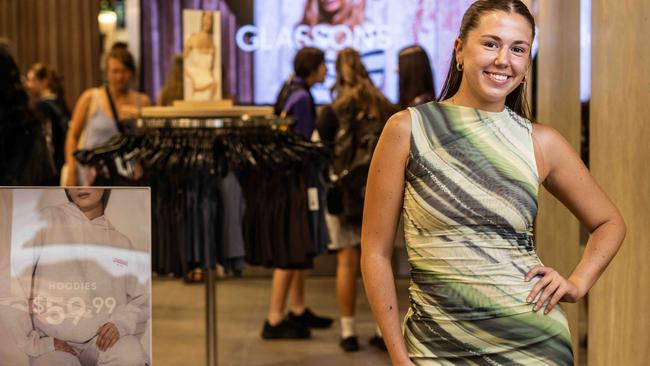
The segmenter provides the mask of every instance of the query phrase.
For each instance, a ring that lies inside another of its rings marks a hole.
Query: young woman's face
[[[320,5],[321,9],[329,13],[334,13],[340,10],[343,6],[345,2],[345,0],[318,0]]]
[[[113,58],[109,58],[107,61],[107,80],[109,84],[116,90],[123,91],[128,89],[133,74],[122,62],[117,59]]]
[[[38,79],[33,71],[29,71],[26,76],[24,84],[25,89],[31,96],[35,97],[39,97],[43,91],[47,88],[47,80],[42,80],[42,81]]]
[[[213,22],[213,14],[211,13],[204,13],[202,17],[202,23],[201,27],[202,31],[206,32],[210,32],[212,28]]]
[[[102,198],[104,193],[104,189],[94,188],[71,188],[66,190],[70,196],[72,200],[82,211],[86,211],[99,208],[103,206]]]
[[[465,87],[477,101],[484,103],[503,103],[508,94],[520,85],[530,64],[531,58],[531,48],[533,37],[531,25],[524,17],[518,14],[495,11],[482,16],[477,27],[469,32],[465,42],[456,41],[456,58],[463,67],[463,78],[461,84],[461,88]]]

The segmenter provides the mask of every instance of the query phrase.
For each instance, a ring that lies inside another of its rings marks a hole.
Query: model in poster
[[[192,34],[186,42],[183,54],[186,80],[185,99],[193,101],[205,101],[214,100],[218,88],[214,75],[214,70],[216,50],[213,38],[213,12],[203,11],[201,15],[200,31]]]
[[[14,288],[13,295],[23,299],[25,311],[19,312],[20,316],[2,317],[3,324],[16,343],[17,347],[30,357],[31,366],[77,366],[98,365],[105,366],[148,365],[149,361],[139,339],[150,317],[149,298],[145,284],[138,277],[137,261],[133,259],[134,248],[128,238],[116,230],[105,216],[104,211],[109,200],[110,189],[83,188],[65,190],[69,202],[56,206],[43,208],[39,218],[44,224],[24,246],[33,248],[33,256],[22,267],[18,273],[19,285]]]

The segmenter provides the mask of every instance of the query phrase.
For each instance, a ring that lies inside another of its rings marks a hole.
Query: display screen
[[[312,91],[318,104],[327,103],[331,100],[330,89],[335,80],[335,63],[337,52],[346,47],[352,47],[358,50],[373,81],[391,101],[396,102],[398,98],[397,56],[402,48],[415,44],[422,46],[427,52],[433,69],[436,92],[440,90],[447,72],[450,57],[463,13],[474,0],[443,1],[431,0],[254,0],[254,23],[239,27],[236,34],[237,45],[242,50],[254,53],[254,103],[259,104],[273,104],[283,83],[293,71],[293,58],[297,50],[305,46],[317,47],[325,51],[328,75],[324,83],[313,87]]]

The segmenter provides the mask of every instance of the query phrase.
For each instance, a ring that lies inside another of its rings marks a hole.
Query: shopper
[[[295,120],[293,127],[293,131],[310,139],[315,126],[316,110],[314,101],[310,91],[311,87],[315,84],[323,81],[327,71],[324,60],[324,54],[321,50],[311,47],[305,47],[298,51],[294,59],[294,72],[285,82],[279,93],[274,106],[274,113],[277,115],[291,115]]]
[[[305,306],[304,289],[304,270],[275,268],[273,272],[271,295],[269,310],[262,332],[262,339],[297,339],[310,337],[310,328],[327,328],[331,326],[332,319],[315,315]],[[295,120],[293,131],[310,139],[314,129],[315,121],[315,106],[309,89],[315,84],[323,81],[326,71],[323,52],[315,48],[306,47],[298,51],[294,59],[294,75],[291,75],[279,93],[274,109],[277,115],[291,115]],[[284,317],[284,311],[288,294],[290,294],[290,310],[288,315]]]
[[[560,301],[575,302],[585,296],[616,253],[625,235],[625,225],[617,209],[597,184],[567,141],[553,128],[529,121],[524,79],[531,62],[531,49],[534,36],[534,19],[520,0],[480,0],[473,3],[464,15],[440,102],[430,102],[396,114],[388,121],[373,157],[367,186],[362,233],[362,272],[371,307],[380,325],[394,365],[484,363],[573,365],[571,339],[565,314],[556,304]],[[541,263],[535,252],[532,230],[537,208],[538,187],[541,183],[570,209],[591,234],[582,258],[568,279]],[[401,332],[390,260],[394,233],[400,212],[404,215],[405,235],[411,269],[410,306]]]
[[[44,185],[56,175],[53,162],[46,145],[43,122],[30,107],[28,96],[21,82],[21,74],[11,54],[7,43],[0,41],[0,186],[17,185]]]
[[[87,169],[78,169],[72,153],[78,148],[88,149],[100,146],[119,134],[119,120],[126,118],[139,116],[140,108],[151,104],[149,97],[130,88],[129,84],[136,71],[134,58],[123,43],[116,43],[108,53],[105,62],[107,86],[88,89],[80,97],[74,109],[70,127],[67,134],[65,159],[66,167],[64,174],[66,185],[91,185],[94,179],[94,171]],[[115,107],[115,114],[111,107],[111,98]]]
[[[137,260],[132,255],[135,250],[129,239],[114,228],[104,214],[111,190],[95,188],[82,188],[65,190],[69,202],[41,209],[39,216],[43,224],[25,244],[25,248],[33,248],[33,255],[23,265],[23,269],[18,275],[19,286],[13,294],[29,305],[30,312],[20,312],[24,316],[3,317],[3,324],[16,343],[17,347],[30,357],[30,364],[36,366],[99,366],[148,365],[149,361],[139,339],[150,316],[147,288],[138,278]],[[67,256],[59,256],[61,246],[65,246]]]
[[[401,108],[411,107],[431,101],[435,99],[434,82],[433,72],[426,52],[420,45],[414,45],[403,48],[398,55],[399,96],[399,103]]]
[[[161,106],[172,106],[174,101],[183,100],[183,57],[179,53],[173,56],[171,63],[171,67],[157,100],[157,104]]]
[[[362,160],[370,161],[370,156],[384,123],[397,110],[374,85],[370,79],[358,52],[347,47],[338,54],[336,62],[336,81],[332,89],[333,102],[331,106],[323,106],[317,121],[317,128],[322,141],[333,147],[334,161],[329,170],[336,186],[330,196],[327,220],[333,242],[328,248],[337,252],[336,290],[339,310],[341,318],[341,339],[340,346],[346,351],[356,351],[360,349],[355,324],[356,286],[359,267],[361,232],[361,218],[363,203],[363,193],[368,166]]]
[[[48,137],[48,146],[51,152],[56,170],[56,174],[50,183],[52,185],[59,185],[61,179],[60,172],[65,160],[65,141],[70,119],[70,111],[65,101],[62,77],[49,65],[41,63],[35,63],[26,74],[25,88],[34,102],[34,106],[44,119],[46,123],[45,130]]]

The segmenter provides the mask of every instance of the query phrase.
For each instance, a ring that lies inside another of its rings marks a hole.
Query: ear
[[[463,43],[461,39],[460,38],[456,38],[454,42],[454,51],[457,63],[463,64],[463,55],[462,57],[463,49]]]

